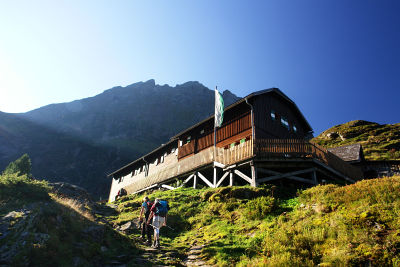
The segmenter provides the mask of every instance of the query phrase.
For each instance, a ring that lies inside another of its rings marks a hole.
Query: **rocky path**
[[[140,252],[131,262],[136,265],[147,266],[185,266],[208,267],[212,266],[206,263],[201,254],[205,245],[199,245],[193,244],[191,248],[186,252],[182,251],[178,251],[166,245],[163,245],[161,240],[161,247],[157,249],[152,248],[143,241],[137,233],[139,230],[139,222],[135,220],[116,227],[115,230],[129,236],[137,245]],[[109,204],[107,206],[103,211],[109,211],[117,207]],[[118,265],[121,267],[125,265]]]
[[[211,265],[209,265],[204,261],[202,255],[201,257],[201,252],[204,247],[204,245],[199,245],[201,246],[192,246],[187,253],[187,255],[185,259],[183,260],[182,264],[185,266],[192,266],[207,267],[211,267]]]
[[[140,251],[140,253],[134,258],[133,262],[138,265],[165,266],[188,266],[209,267],[210,265],[206,264],[201,254],[204,245],[198,246],[194,245],[186,252],[178,251],[162,244],[161,241],[161,247],[157,249],[152,248],[148,245],[141,239],[139,235],[130,235],[131,237],[137,245]],[[129,222],[116,228],[117,231],[127,234],[132,229],[138,230],[137,224],[133,222]]]

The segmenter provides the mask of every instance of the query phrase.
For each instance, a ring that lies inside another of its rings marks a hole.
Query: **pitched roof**
[[[225,112],[230,109],[238,105],[255,96],[262,95],[262,94],[275,93],[282,97],[284,99],[294,107],[295,109],[300,115],[303,120],[308,132],[312,132],[313,131],[310,125],[301,112],[295,103],[279,89],[277,88],[269,88],[271,89],[266,89],[254,92],[242,98],[224,109]],[[171,139],[175,139],[209,120],[213,119],[215,115],[212,115],[207,118],[192,126],[184,130],[172,137],[171,138]]]
[[[342,159],[347,162],[359,162],[364,160],[364,157],[362,148],[361,144],[357,143],[356,144],[341,146],[339,147],[329,148],[328,151],[334,154]]]

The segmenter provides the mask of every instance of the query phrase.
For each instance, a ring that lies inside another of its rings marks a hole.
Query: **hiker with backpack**
[[[152,218],[153,220],[152,225],[154,229],[154,242],[152,246],[152,247],[157,248],[161,247],[160,246],[159,239],[159,232],[161,227],[166,226],[167,219],[167,215],[169,208],[168,202],[167,201],[156,198],[154,204],[151,208],[150,213],[150,215],[147,221],[148,224],[150,224]]]
[[[145,235],[147,235],[147,242],[149,246],[151,243],[151,235],[152,233],[150,225],[147,224],[148,219],[151,211],[150,211],[153,205],[152,201],[151,203],[148,197],[144,197],[139,218],[139,221],[141,225],[141,233],[143,242],[146,238]],[[144,219],[143,221],[143,217],[144,215]]]

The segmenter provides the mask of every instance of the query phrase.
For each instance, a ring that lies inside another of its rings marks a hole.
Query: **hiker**
[[[127,191],[123,188],[121,188],[118,192],[115,198],[115,200],[116,200],[122,197],[123,196],[127,195]]]
[[[150,225],[147,224],[148,219],[150,214],[150,210],[153,205],[152,201],[151,203],[148,197],[144,197],[142,205],[140,214],[139,221],[141,225],[141,233],[143,242],[146,238],[145,235],[147,235],[147,244],[150,245],[151,243],[151,233],[152,233]],[[143,217],[144,215],[144,219],[143,221]]]
[[[154,229],[154,242],[152,246],[154,248],[158,248],[160,247],[159,238],[159,232],[161,227],[166,226],[167,219],[167,215],[169,208],[168,202],[160,199],[156,198],[154,204],[151,209],[149,218],[146,223],[150,224],[152,218],[154,220],[153,221],[152,225]]]

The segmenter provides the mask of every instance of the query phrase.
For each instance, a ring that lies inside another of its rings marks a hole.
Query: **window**
[[[288,129],[289,129],[289,124],[287,119],[283,117],[281,117],[281,124]]]
[[[272,109],[270,115],[272,120],[275,121],[276,119],[276,112],[273,110]]]
[[[297,128],[294,124],[293,126],[293,130],[296,134],[297,130]]]
[[[200,132],[200,134],[204,134],[204,130],[203,128]]]
[[[187,144],[190,143],[191,140],[191,136],[188,136],[186,142]]]

